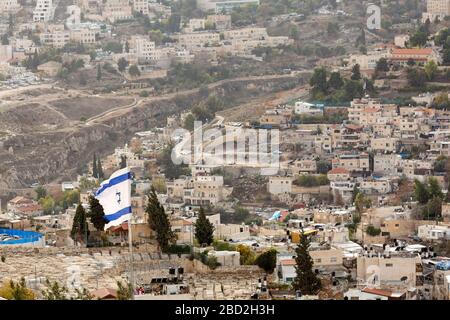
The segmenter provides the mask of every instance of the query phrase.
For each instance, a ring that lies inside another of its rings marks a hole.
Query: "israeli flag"
[[[109,179],[101,183],[100,187],[95,194],[95,198],[98,199],[104,210],[106,223],[105,226],[105,230],[111,227],[121,225],[122,223],[131,219],[131,173],[128,167],[117,171],[112,174]]]

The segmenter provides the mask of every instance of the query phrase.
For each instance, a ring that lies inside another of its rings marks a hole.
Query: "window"
[[[331,263],[336,263],[337,262],[337,258],[335,257],[331,257],[330,260]]]
[[[391,263],[386,263],[386,265],[384,266],[389,267],[393,267],[393,264]]]
[[[321,263],[321,259],[319,258],[314,260],[316,260],[316,263]]]

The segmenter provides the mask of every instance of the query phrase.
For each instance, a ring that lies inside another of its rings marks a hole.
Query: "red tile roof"
[[[397,48],[392,50],[392,54],[395,55],[428,55],[432,54],[433,50],[430,48]]]
[[[296,264],[295,259],[284,259],[280,261],[280,264],[283,266],[292,266]]]
[[[361,290],[363,292],[373,294],[387,297],[391,297],[392,295],[392,291],[379,289],[373,288],[365,288]]]
[[[335,168],[329,171],[328,174],[347,174],[350,172],[347,169],[339,167],[340,168]]]
[[[117,297],[117,291],[113,289],[107,288],[100,288],[90,293],[93,295],[93,296],[101,300],[106,299],[116,299]]]

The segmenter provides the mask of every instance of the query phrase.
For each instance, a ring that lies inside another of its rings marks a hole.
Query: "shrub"
[[[191,247],[188,245],[180,245],[172,244],[167,248],[166,253],[171,254],[189,254],[191,251]]]
[[[376,236],[380,235],[381,231],[381,229],[377,228],[372,225],[369,225],[366,229],[366,233],[371,236]]]
[[[277,251],[274,249],[270,249],[261,254],[256,258],[255,263],[257,265],[268,273],[273,273],[274,270],[276,266],[276,259]]]

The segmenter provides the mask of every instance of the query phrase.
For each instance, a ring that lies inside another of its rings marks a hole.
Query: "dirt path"
[[[86,124],[91,125],[95,123],[100,123],[107,120],[127,112],[131,109],[138,107],[145,103],[168,100],[172,99],[180,95],[187,95],[199,92],[199,87],[194,89],[186,90],[155,97],[143,98],[138,100],[134,103],[130,105],[117,107],[113,109],[107,111],[99,115],[94,116],[87,120]],[[245,81],[260,80],[269,80],[285,78],[292,78],[300,76],[297,74],[293,75],[287,74],[281,75],[272,75],[260,76],[246,77],[230,79],[222,80],[208,85],[207,88],[212,89],[216,88],[224,84],[229,83]]]
[[[270,97],[263,97],[250,102],[218,113],[221,117],[225,118],[225,121],[238,122],[258,120],[261,115],[263,115],[266,110],[274,107],[281,104],[284,104],[291,100],[295,98],[303,98],[307,96],[309,92],[309,86],[305,85],[291,90],[279,92],[271,95]]]

